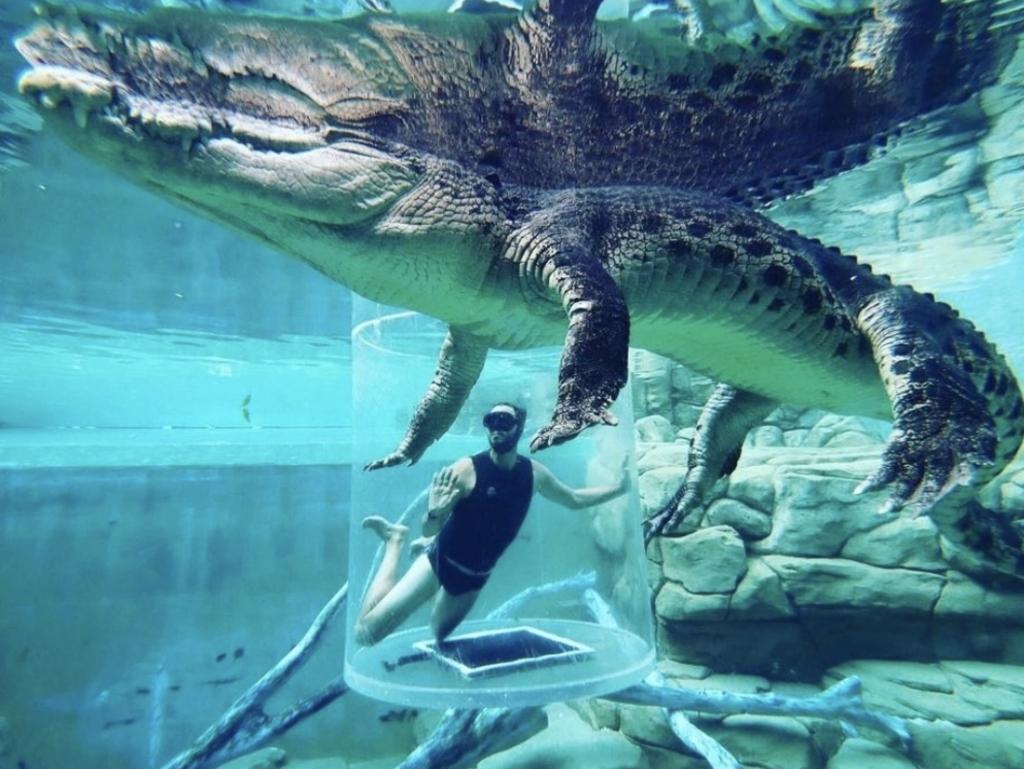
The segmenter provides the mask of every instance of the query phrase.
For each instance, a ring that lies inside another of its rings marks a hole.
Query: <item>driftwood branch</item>
[[[704,759],[714,769],[742,769],[740,762],[723,746],[713,738],[695,725],[681,711],[671,711],[664,709],[673,732],[685,746]]]
[[[783,716],[806,716],[836,719],[878,730],[898,740],[905,749],[909,748],[911,736],[903,719],[870,711],[864,706],[861,695],[861,681],[855,676],[846,678],[820,694],[809,697],[791,697],[774,694],[744,694],[713,690],[699,690],[660,686],[643,683],[606,696],[606,699],[632,704],[649,705],[684,711],[724,714],[741,714]]]
[[[665,678],[655,671],[643,683],[603,697],[614,701],[662,707],[668,716],[670,725],[682,742],[707,760],[714,769],[736,769],[741,765],[718,743],[691,723],[680,711],[781,716],[809,716],[835,719],[876,729],[898,740],[905,750],[909,749],[911,737],[903,719],[870,711],[864,706],[861,695],[861,681],[856,677],[848,677],[820,694],[809,697],[792,697],[775,694],[740,694],[717,690],[682,689],[665,685]],[[613,611],[596,590],[586,590],[583,601],[599,624],[617,627]]]
[[[276,717],[268,717],[263,710],[263,705],[294,673],[308,658],[319,644],[327,627],[347,599],[348,587],[347,582],[324,606],[302,639],[272,668],[234,702],[223,716],[203,733],[191,747],[164,765],[163,769],[211,769],[239,756],[257,750],[307,716],[318,711],[345,693],[348,689],[340,679],[333,681],[315,695]]]
[[[578,591],[588,591],[596,582],[596,573],[592,571],[580,573],[574,576],[555,582],[528,588],[515,595],[493,610],[487,615],[487,619],[504,619],[516,616],[526,604],[537,598],[557,593],[571,590]]]
[[[449,710],[427,740],[399,765],[398,769],[463,769],[474,765],[487,756],[505,750],[530,738],[547,727],[547,715],[541,706],[512,709]]]

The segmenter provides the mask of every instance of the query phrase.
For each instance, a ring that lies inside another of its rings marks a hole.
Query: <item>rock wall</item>
[[[957,554],[938,533],[930,518],[877,513],[885,495],[854,496],[854,487],[876,467],[889,427],[881,423],[783,406],[749,436],[737,469],[714,487],[710,502],[649,548],[659,651],[664,674],[681,685],[746,691],[815,692],[852,673],[863,678],[867,704],[913,720],[914,748],[909,757],[892,746],[848,737],[834,726],[809,719],[731,717],[703,722],[745,765],[794,769],[852,769],[866,766],[947,768],[1024,767],[1024,613],[1024,590],[984,586],[959,570]],[[655,512],[681,483],[692,425],[711,383],[648,353],[634,353],[634,400],[637,410],[639,486],[645,515]],[[687,767],[675,738],[657,709],[623,706],[600,716],[646,747],[652,766]],[[1024,507],[1024,468],[1007,471],[987,491],[986,504],[1007,509]]]

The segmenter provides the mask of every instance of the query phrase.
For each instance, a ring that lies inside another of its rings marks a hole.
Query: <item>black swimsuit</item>
[[[499,468],[490,457],[489,451],[472,456],[476,477],[475,486],[468,496],[458,501],[426,554],[443,588],[452,596],[480,590],[486,582],[498,559],[515,538],[526,516],[533,494],[533,468],[530,459],[519,456],[510,471]]]

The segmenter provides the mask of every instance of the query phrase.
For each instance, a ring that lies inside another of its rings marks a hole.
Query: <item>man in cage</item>
[[[387,636],[427,600],[436,596],[430,621],[435,638],[440,642],[447,637],[469,613],[500,557],[515,538],[525,518],[534,492],[570,509],[580,509],[602,503],[625,493],[630,483],[625,461],[616,485],[573,489],[561,482],[543,464],[518,454],[517,447],[525,427],[526,411],[514,404],[499,402],[482,417],[488,436],[489,450],[459,460],[434,474],[428,500],[428,508],[423,520],[423,537],[412,544],[416,555],[409,569],[399,578],[398,570],[401,553],[407,538],[408,528],[375,515],[364,519],[362,526],[375,532],[386,544],[383,559],[366,593],[356,629],[356,639],[363,645],[373,645]]]

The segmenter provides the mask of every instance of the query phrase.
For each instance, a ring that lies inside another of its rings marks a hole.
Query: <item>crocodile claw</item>
[[[650,544],[654,539],[668,529],[675,525],[682,516],[679,511],[672,507],[666,506],[666,507],[650,516],[643,521],[643,533],[645,546]]]
[[[396,451],[383,457],[365,464],[363,470],[370,471],[397,466],[403,464],[407,464],[411,465],[415,463],[415,458],[411,458],[401,451]]]
[[[701,505],[701,499],[685,480],[683,485],[661,509],[644,520],[643,525],[645,546],[658,536],[670,531],[685,519]]]
[[[563,443],[575,437],[585,429],[591,426],[601,424],[613,426],[618,425],[618,419],[606,409],[591,411],[584,411],[571,417],[555,415],[550,423],[536,432],[530,442],[530,451],[537,451]]]
[[[883,515],[907,509],[914,515],[926,513],[940,500],[956,487],[974,484],[976,478],[985,468],[994,464],[996,440],[994,425],[986,418],[965,419],[962,414],[955,418],[928,421],[934,428],[929,430],[924,418],[911,412],[898,419],[884,451],[879,469],[855,488],[855,495],[890,487],[890,495],[879,511]]]

